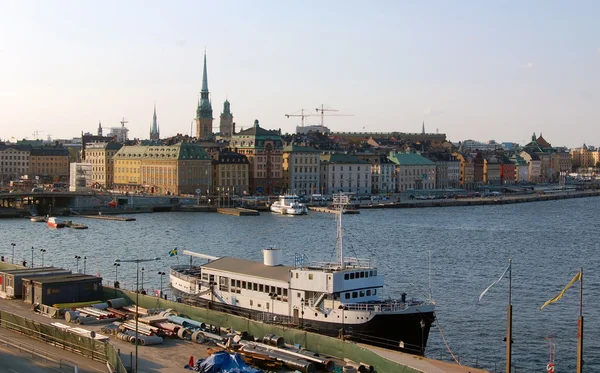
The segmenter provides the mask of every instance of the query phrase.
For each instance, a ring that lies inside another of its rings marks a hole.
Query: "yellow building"
[[[92,176],[91,185],[105,188],[112,189],[114,181],[113,182],[114,169],[113,157],[122,146],[122,144],[114,142],[99,142],[97,143],[87,143],[83,149],[83,158],[85,162],[92,165]]]
[[[243,195],[249,193],[249,163],[248,159],[245,155],[233,152],[219,152],[218,157],[218,161],[215,161],[214,188],[217,192],[225,192],[231,195]],[[205,193],[204,189],[201,193]]]
[[[41,182],[49,183],[50,182],[67,182],[69,179],[69,154],[67,149],[61,146],[62,147],[49,147],[31,148],[30,153],[29,176],[32,180],[36,178]]]
[[[114,155],[114,173],[115,189],[124,191],[166,195],[195,194],[197,190],[208,190],[212,183],[211,160],[205,151],[197,144],[183,142],[170,146],[124,146]]]

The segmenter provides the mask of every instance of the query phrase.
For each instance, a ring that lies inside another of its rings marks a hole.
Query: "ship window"
[[[259,287],[259,292],[263,292],[263,284],[260,284]]]
[[[248,288],[246,286],[246,281],[242,281],[242,288],[244,289]]]
[[[283,296],[286,297],[288,296],[288,289],[283,289]]]
[[[257,291],[258,285],[259,284],[253,283],[253,290],[256,291]]]
[[[373,271],[370,271],[370,275],[373,276]]]
[[[360,272],[360,278],[364,278],[365,277],[365,273],[364,272]]]
[[[356,279],[360,278],[360,273],[358,272],[355,273],[355,277]]]
[[[362,289],[360,292],[360,297],[364,297],[365,295],[365,293]]]
[[[365,271],[365,277],[368,278],[369,276],[369,271]]]
[[[270,288],[270,292],[273,293],[277,292],[276,291],[276,290],[275,286],[271,286]]]
[[[354,279],[354,273],[350,273],[349,275],[351,280]]]
[[[208,275],[207,273],[203,273],[202,276],[202,280],[208,281]]]
[[[373,295],[376,295],[377,294],[377,290],[375,289],[373,289]]]
[[[371,290],[366,290],[366,295],[369,296],[371,295]]]
[[[349,279],[349,275],[347,272],[344,276],[344,279],[347,280]]]
[[[357,292],[352,292],[352,298],[357,298],[358,294]]]
[[[236,280],[236,287],[239,287],[237,288],[241,287],[241,281],[240,280]]]
[[[301,297],[301,293],[299,292],[297,292],[297,297]]]
[[[261,304],[257,304],[257,307],[261,307]]]
[[[231,279],[231,286],[234,287],[235,287],[235,280],[233,279]]]
[[[266,303],[266,308],[268,311],[270,304],[269,303]]]
[[[296,273],[296,279],[298,279],[298,273]]]
[[[282,288],[278,287],[277,288],[277,295],[282,295]]]
[[[313,280],[313,274],[309,274],[308,277],[309,280]]]
[[[350,299],[350,293],[345,293],[345,297],[344,295],[345,299]]]
[[[250,306],[253,306],[253,301],[251,298],[250,302]]]

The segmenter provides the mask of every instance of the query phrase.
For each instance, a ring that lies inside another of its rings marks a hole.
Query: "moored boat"
[[[294,195],[280,195],[277,200],[272,203],[270,207],[271,211],[276,213],[290,215],[303,215],[308,213],[308,210],[305,204],[301,203],[298,196]]]
[[[266,322],[279,323],[336,337],[344,337],[355,341],[423,355],[431,326],[435,318],[435,307],[433,302],[410,298],[404,293],[397,299],[383,297],[384,277],[369,259],[345,258],[343,254],[341,220],[343,208],[348,198],[336,197],[338,228],[337,244],[338,260],[332,263],[305,263],[304,256],[297,255],[294,266],[283,266],[281,249],[263,249],[263,263],[231,257],[218,257],[187,251],[182,253],[190,256],[190,265],[174,265],[170,270],[170,283],[175,292],[192,300],[196,304]],[[193,265],[193,258],[205,259],[208,263]]]
[[[31,222],[45,222],[45,217],[43,216],[32,216],[30,219]]]
[[[61,218],[55,217],[48,217],[47,221],[47,225],[50,227],[55,228],[61,228],[65,227],[65,223],[64,222]]]

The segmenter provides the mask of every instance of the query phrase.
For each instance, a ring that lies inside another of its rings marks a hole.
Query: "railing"
[[[344,304],[345,310],[367,311],[382,312],[396,312],[406,310],[411,305],[415,305],[424,304],[421,302],[408,303],[396,302],[390,302],[386,303],[362,303]]]
[[[11,339],[6,337],[0,336],[0,342],[4,345],[9,346],[17,350],[31,355],[31,358],[37,357],[43,359],[47,363],[49,362],[57,365],[59,369],[67,368],[77,373],[77,365],[73,362],[69,360],[63,358],[59,355],[52,354],[52,353],[44,351],[40,351],[34,346],[22,343],[18,343],[11,341]]]

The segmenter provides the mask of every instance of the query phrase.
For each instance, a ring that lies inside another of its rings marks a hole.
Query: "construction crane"
[[[39,137],[39,135],[42,131],[43,132],[45,131],[34,130],[33,135],[34,140],[36,140],[37,141]]]
[[[304,109],[301,109],[301,114],[286,114],[284,115],[288,118],[293,117],[301,117],[301,126],[304,127],[304,118],[310,116],[314,116],[310,114],[304,114]]]
[[[316,108],[316,112],[319,113],[320,111],[321,119],[321,133],[325,132],[324,131],[324,116],[354,116],[351,114],[325,114],[325,112],[338,112],[338,110],[336,109],[327,108],[322,104],[320,108]]]

